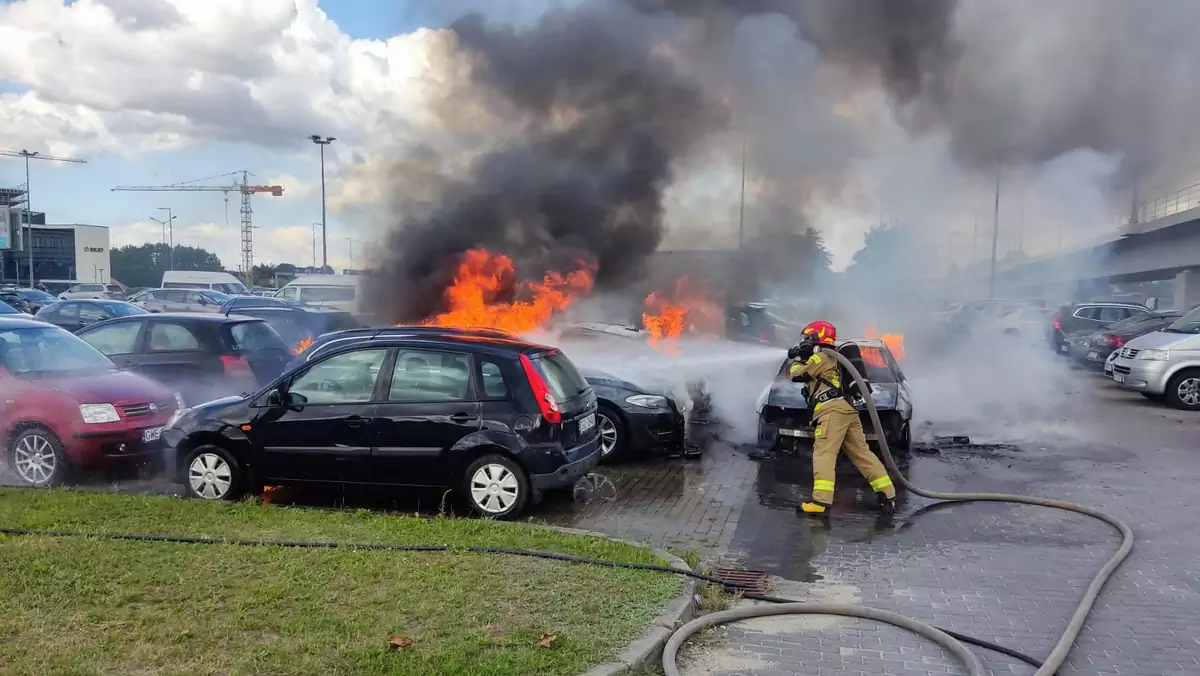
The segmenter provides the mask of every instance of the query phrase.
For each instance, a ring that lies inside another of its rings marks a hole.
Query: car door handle
[[[350,416],[344,419],[345,424],[350,427],[359,427],[368,423],[372,420],[371,419],[355,415],[356,416]]]
[[[458,413],[453,415],[449,418],[452,422],[459,423],[464,423],[473,421],[478,419],[478,416],[470,414],[464,413]]]

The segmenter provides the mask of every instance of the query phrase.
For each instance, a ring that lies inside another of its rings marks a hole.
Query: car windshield
[[[1163,330],[1168,332],[1179,333],[1196,334],[1200,333],[1200,307],[1189,312]]]
[[[0,301],[0,314],[24,314],[19,312],[11,306],[6,303],[7,302]]]
[[[147,310],[129,303],[117,302],[111,303],[103,303],[102,306],[115,316],[130,316],[134,315],[147,314]]]
[[[213,284],[212,289],[220,293],[226,294],[230,296],[239,295],[250,295],[250,291],[247,287],[240,283],[223,283]]]
[[[23,290],[16,292],[20,297],[29,300],[37,301],[56,300],[56,297],[48,293],[38,290]]]
[[[32,379],[75,376],[114,370],[114,365],[107,357],[83,340],[64,330],[54,327],[47,326],[0,330],[0,364],[8,373],[21,378]]]
[[[589,386],[570,360],[562,352],[555,352],[545,356],[530,360],[546,382],[556,400],[562,402],[573,398],[586,391]]]
[[[862,374],[872,383],[897,383],[896,373],[890,368],[888,359],[883,349],[877,346],[859,346],[861,356],[866,367],[866,373]],[[791,359],[786,359],[781,363],[777,376],[785,376],[791,363]]]

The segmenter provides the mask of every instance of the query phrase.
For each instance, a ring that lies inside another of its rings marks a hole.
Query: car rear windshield
[[[300,286],[300,300],[306,302],[347,301],[351,301],[355,299],[356,295],[356,288],[352,286]]]
[[[263,320],[238,322],[230,328],[230,334],[235,348],[247,352],[256,352],[266,350],[280,350],[286,352],[291,352],[279,334]]]
[[[56,300],[56,297],[48,293],[38,290],[21,290],[16,293],[21,297],[27,300],[41,301],[48,300]]]
[[[115,302],[113,303],[104,303],[103,307],[115,316],[129,316],[149,313],[145,309],[129,303],[121,303]]]
[[[547,355],[530,359],[532,363],[546,382],[556,400],[560,402],[572,399],[586,391],[589,387],[586,381],[580,374],[572,362],[562,352],[555,352]]]

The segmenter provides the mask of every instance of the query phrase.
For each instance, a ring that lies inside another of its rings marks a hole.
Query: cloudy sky
[[[339,138],[327,150],[329,262],[337,268],[360,264],[378,223],[379,185],[355,177],[400,146],[438,81],[428,61],[444,48],[444,37],[425,28],[441,26],[471,3],[374,0],[258,0],[21,0],[0,3],[0,148],[87,159],[88,165],[31,162],[32,206],[54,223],[90,223],[110,226],[113,246],[161,240],[160,207],[171,207],[176,217],[175,242],[213,249],[230,269],[239,264],[239,196],[217,192],[171,193],[111,192],[116,185],[160,185],[215,177],[200,184],[226,185],[235,178],[217,176],[244,169],[253,172],[252,183],[284,185],[284,197],[259,196],[254,199],[256,261],[312,263],[312,223],[320,221],[319,149],[306,138],[314,132]],[[24,184],[23,160],[0,157],[0,186]],[[491,2],[508,16],[522,17],[526,2]]]
[[[52,222],[109,225],[114,246],[161,240],[158,207],[171,207],[176,215],[175,242],[212,249],[231,270],[239,264],[239,195],[216,192],[176,193],[112,192],[117,185],[230,184],[239,169],[253,172],[252,183],[282,185],[283,197],[255,196],[255,262],[313,262],[313,223],[321,221],[319,149],[307,139],[313,133],[338,137],[327,149],[329,261],[336,267],[360,267],[378,248],[372,244],[395,217],[388,208],[397,180],[420,175],[421,159],[410,153],[415,146],[461,148],[464,139],[502,135],[505,123],[494,110],[453,110],[464,98],[452,95],[467,79],[451,32],[440,29],[467,10],[481,10],[512,23],[528,22],[549,6],[575,0],[211,0],[0,0],[0,148],[87,159],[87,165],[32,162],[32,206]],[[940,251],[977,251],[988,246],[994,174],[959,171],[938,134],[911,137],[897,126],[884,102],[826,100],[828,110],[797,104],[798,119],[830,118],[871,145],[852,157],[843,145],[823,149],[831,137],[823,125],[785,150],[820,165],[839,159],[839,190],[805,203],[806,217],[824,232],[838,266],[848,262],[868,229],[882,218],[922,223]],[[1112,161],[1076,152],[1036,166],[1006,170],[1000,249],[1045,253],[1069,241],[1112,229],[1111,206],[1103,192]],[[739,144],[732,137],[713,152],[693,159],[685,177],[667,195],[668,246],[728,246],[737,240]],[[23,161],[0,157],[0,186],[24,184]],[[751,152],[763,155],[779,144],[779,136],[765,136]],[[747,191],[751,202],[759,186],[752,158]],[[768,32],[746,34],[747,45],[763,47]],[[788,68],[804,69],[807,51],[798,50]],[[679,226],[706,220],[702,232]],[[786,63],[778,54],[763,63]]]

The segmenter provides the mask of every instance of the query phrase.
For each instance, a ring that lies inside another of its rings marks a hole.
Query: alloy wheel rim
[[[607,415],[599,414],[597,422],[599,430],[601,453],[602,456],[608,456],[616,447],[618,440],[618,432],[615,424]]]
[[[490,514],[499,514],[508,511],[516,502],[519,496],[520,487],[515,474],[503,465],[493,463],[482,466],[472,475],[470,491],[474,502],[483,511]]]
[[[46,437],[36,433],[24,436],[17,443],[14,449],[14,466],[19,477],[28,483],[38,485],[48,483],[57,468],[58,459],[51,443]]]
[[[1196,378],[1187,378],[1180,383],[1177,392],[1180,400],[1188,406],[1195,406],[1200,405],[1200,379]]]
[[[213,500],[222,498],[228,493],[232,483],[232,470],[225,460],[215,453],[204,453],[197,456],[189,466],[189,483],[194,493],[201,498]]]

